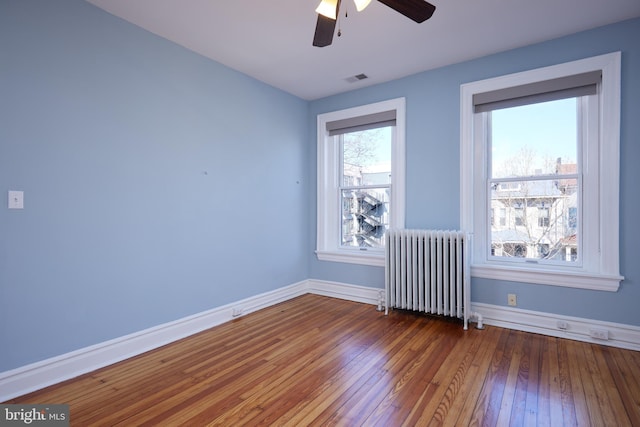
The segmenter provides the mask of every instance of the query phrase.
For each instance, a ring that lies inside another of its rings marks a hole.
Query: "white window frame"
[[[619,271],[619,191],[621,52],[607,54],[561,64],[461,85],[461,177],[460,201],[461,211],[461,228],[473,234],[471,275],[475,277],[594,290],[617,291],[623,278]],[[602,81],[598,88],[597,103],[598,138],[589,138],[582,147],[583,177],[583,212],[580,221],[583,252],[581,265],[564,266],[558,265],[514,265],[487,257],[489,233],[487,233],[488,216],[486,188],[478,192],[478,182],[486,182],[488,155],[485,145],[486,138],[476,138],[477,133],[482,131],[483,121],[479,118],[482,114],[474,112],[473,95],[597,70],[602,71]]]
[[[326,123],[335,121],[393,110],[396,110],[396,123],[392,136],[391,170],[392,176],[389,209],[389,228],[403,228],[405,220],[405,98],[397,98],[389,100],[317,115],[317,248],[316,253],[319,260],[378,266],[384,266],[384,248],[347,248],[340,244],[341,209],[339,188],[340,170],[340,155],[339,137],[329,136]]]

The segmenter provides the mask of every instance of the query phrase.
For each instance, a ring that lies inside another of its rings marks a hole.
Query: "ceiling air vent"
[[[358,81],[363,80],[368,78],[368,76],[362,73],[348,78],[346,80],[350,83],[354,83]]]

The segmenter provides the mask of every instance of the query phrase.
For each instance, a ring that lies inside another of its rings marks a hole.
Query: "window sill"
[[[619,289],[620,282],[625,278],[623,276],[606,274],[578,272],[546,270],[530,269],[519,267],[494,266],[482,265],[471,265],[471,276],[475,277],[538,284],[584,289],[615,292]]]
[[[317,250],[316,253],[319,260],[324,261],[338,262],[356,264],[373,266],[384,267],[385,263],[385,257],[383,252],[375,251],[376,252],[366,251],[352,251],[348,250],[324,251]]]

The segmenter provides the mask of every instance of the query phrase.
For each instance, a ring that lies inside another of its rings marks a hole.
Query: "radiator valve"
[[[377,311],[381,311],[380,312],[385,310],[383,304],[384,300],[382,291],[380,291],[378,295],[378,300]]]
[[[471,315],[471,317],[478,319],[477,320],[476,328],[481,330],[484,329],[483,318],[481,314],[477,312],[472,312]]]

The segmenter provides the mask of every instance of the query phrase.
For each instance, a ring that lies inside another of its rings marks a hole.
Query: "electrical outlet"
[[[508,294],[508,305],[511,306],[517,306],[517,299],[516,294]]]
[[[590,329],[589,331],[589,335],[591,338],[603,340],[608,340],[609,338],[609,332],[608,330],[600,329]]]
[[[557,325],[558,329],[565,330],[566,330],[570,327],[569,326],[567,322],[562,320],[558,320],[557,323]]]

